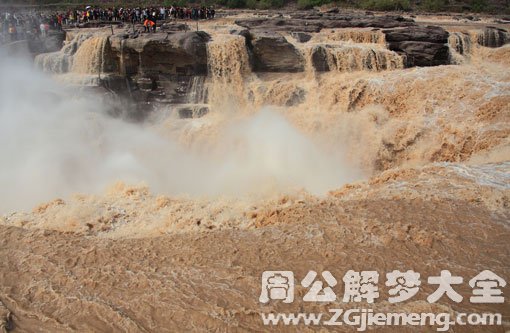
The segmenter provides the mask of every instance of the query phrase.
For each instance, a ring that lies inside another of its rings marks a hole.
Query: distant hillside
[[[169,6],[172,5],[182,6],[189,5],[211,5],[232,8],[242,8],[263,9],[280,8],[287,5],[296,6],[302,9],[306,9],[327,4],[332,4],[341,7],[381,11],[418,11],[441,12],[478,12],[500,14],[510,14],[510,0],[335,0],[223,0],[144,0],[134,1],[130,0],[126,1],[114,0],[89,0],[87,3],[82,0],[2,0],[0,6],[22,5],[53,7],[57,8],[67,6],[82,6],[86,4],[91,5],[128,7],[128,6],[165,5]]]

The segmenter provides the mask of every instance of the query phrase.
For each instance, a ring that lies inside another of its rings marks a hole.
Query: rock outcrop
[[[494,48],[500,47],[505,44],[510,42],[510,33],[502,29],[494,27],[488,27],[477,34],[476,39],[477,43],[482,46]]]
[[[251,49],[253,53],[253,71],[270,72],[299,72],[304,70],[304,60],[299,51],[280,34],[275,32],[251,32]]]
[[[135,110],[127,110],[139,119],[156,104],[188,104],[188,96],[196,77],[205,77],[208,73],[207,43],[211,37],[204,32],[171,31],[169,27],[168,32],[152,34],[139,34],[131,31],[110,35],[102,31],[88,29],[71,31],[68,43],[59,51],[41,54],[36,57],[36,65],[45,71],[58,74],[71,73],[76,74],[73,78],[80,84],[103,87],[107,92],[113,92],[135,102]],[[204,111],[200,110],[192,115],[204,115]]]
[[[237,24],[250,30],[252,34],[267,34],[281,32],[288,32],[300,42],[308,42],[309,33],[314,33],[326,28],[332,29],[353,28],[369,28],[382,29],[391,50],[397,52],[406,57],[406,66],[435,66],[449,63],[448,32],[439,27],[429,26],[425,27],[419,26],[413,21],[399,16],[349,15],[334,13],[320,13],[316,14],[294,14],[289,18],[265,18],[243,19],[235,20]],[[314,64],[319,71],[325,71],[323,50],[317,49],[314,53]],[[277,45],[277,50],[285,43],[279,38],[264,39],[264,49],[273,49],[269,44]],[[288,60],[294,64],[291,71],[295,71],[300,66],[296,66],[298,59],[287,47],[282,54],[286,57],[291,56]],[[267,54],[270,58],[272,52],[262,52],[259,57],[259,62],[263,63]],[[486,39],[490,41],[504,39],[492,37]],[[500,36],[492,32],[491,36]],[[277,64],[277,60],[269,62]],[[279,71],[287,71],[285,68]]]
[[[387,15],[385,16],[373,16],[349,14],[325,13],[310,14],[304,13],[293,13],[290,18],[257,18],[239,19],[235,21],[236,24],[252,30],[257,29],[265,31],[309,32],[318,32],[324,28],[364,28],[368,27],[383,28],[390,28],[415,25],[414,21],[398,16]]]
[[[311,34],[309,34],[302,32],[292,32],[291,35],[295,40],[301,43],[303,43],[307,42],[312,38]]]
[[[207,55],[206,44],[210,38],[205,32],[176,32],[174,33],[146,35],[139,36],[138,38],[131,38],[127,35],[118,35],[110,37],[112,48],[118,61],[121,72],[130,75],[136,74],[147,75],[169,74],[176,75],[206,75],[207,71]]]
[[[330,69],[327,57],[327,53],[324,47],[322,46],[315,46],[312,51],[311,57],[313,68],[314,66],[315,71],[320,72],[326,72],[330,70]]]
[[[406,64],[408,67],[417,66],[431,66],[444,65],[449,63],[449,49],[447,44],[449,35],[447,31],[440,27],[430,26],[425,27],[419,26],[406,27],[384,30],[385,38],[388,44],[389,49],[406,55]]]
[[[393,29],[383,30],[385,37],[386,41],[390,43],[398,42],[411,41],[417,41],[435,43],[443,44],[447,43],[448,38],[449,34],[443,28],[435,26],[413,26],[411,27],[401,27]]]
[[[120,74],[129,78],[128,84],[130,85],[131,94],[136,100],[145,102],[144,109],[150,109],[156,103],[184,104],[188,102],[188,93],[192,86],[193,78],[199,76],[206,76],[208,71],[207,50],[207,43],[210,39],[209,35],[204,32],[186,32],[179,31],[172,32],[134,36],[123,35],[110,37],[113,55],[117,62]]]

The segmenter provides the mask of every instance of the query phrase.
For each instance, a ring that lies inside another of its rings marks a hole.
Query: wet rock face
[[[306,42],[311,38],[310,33],[318,32],[324,28],[382,28],[390,50],[395,51],[406,56],[406,66],[432,66],[449,64],[448,38],[449,34],[442,27],[430,26],[418,26],[411,20],[398,16],[369,16],[343,15],[335,13],[317,14],[291,14],[291,18],[261,18],[236,20],[237,24],[250,30],[252,35],[260,36],[258,40],[254,41],[254,50],[256,42],[260,45],[256,59],[254,69],[264,71],[300,71],[301,65],[293,49],[283,41],[278,32],[291,32],[291,36],[299,42]],[[324,54],[324,50],[316,49],[313,54],[314,67],[319,71],[327,71]],[[494,37],[482,38],[486,43],[496,44],[505,39],[497,33],[492,31],[486,34]]]
[[[468,54],[471,52],[472,46],[472,42],[470,37],[468,33],[464,32],[455,32],[450,34],[449,40],[449,44],[455,51],[461,55]]]
[[[443,28],[435,26],[428,26],[424,27],[418,26],[411,27],[400,28],[384,30],[383,31],[386,41],[391,43],[395,42],[412,41],[418,41],[434,43],[440,43],[444,44],[447,43],[449,34]]]
[[[146,75],[165,74],[194,75],[205,75],[207,72],[207,57],[206,44],[210,38],[205,32],[177,32],[168,34],[146,35],[136,38],[125,38],[125,36],[111,36],[112,49],[118,54],[121,69],[128,74],[133,74],[137,73]]]
[[[327,59],[327,53],[323,46],[315,46],[312,52],[312,64],[316,71],[319,72],[325,72],[330,70],[329,65]]]
[[[295,40],[301,43],[304,43],[309,41],[312,37],[311,35],[303,32],[292,32],[291,35]]]
[[[304,70],[304,59],[298,50],[284,38],[281,34],[273,32],[251,32],[251,49],[253,53],[253,70],[261,72],[300,72]]]
[[[449,50],[447,45],[449,33],[440,27],[432,26],[423,27],[415,26],[407,27],[384,30],[385,38],[388,43],[389,49],[406,55],[406,67],[419,66],[433,66],[449,64]]]
[[[136,101],[136,115],[142,118],[151,111],[154,106],[164,104],[186,104],[191,83],[194,77],[203,77],[207,75],[207,43],[210,39],[209,35],[203,32],[192,32],[172,31],[168,30],[166,33],[148,34],[141,35],[128,33],[109,36],[108,38],[111,51],[108,55],[109,60],[115,63],[115,70],[110,74],[119,74],[123,79],[124,84],[109,87],[112,91]],[[206,114],[202,111],[192,112],[193,117]]]
[[[443,44],[424,42],[407,41],[399,43],[395,48],[391,50],[405,52],[407,67],[420,66],[436,66],[449,64],[449,49],[447,45]]]
[[[486,27],[482,32],[482,33],[477,36],[477,43],[482,46],[494,48],[500,47],[509,42],[510,42],[510,33],[502,29],[494,27]]]
[[[198,118],[202,117],[205,115],[209,112],[209,107],[200,106],[198,107],[183,107],[178,109],[178,114],[180,119]]]

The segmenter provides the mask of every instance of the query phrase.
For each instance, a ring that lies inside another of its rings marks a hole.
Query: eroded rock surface
[[[273,32],[251,32],[251,41],[253,56],[253,71],[282,72],[296,72],[303,71],[304,67],[304,60],[302,56],[295,47],[291,44],[280,34]]]

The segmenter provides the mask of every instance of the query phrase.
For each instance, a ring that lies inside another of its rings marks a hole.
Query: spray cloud
[[[97,193],[117,180],[132,183],[147,183],[154,192],[175,195],[266,195],[297,189],[304,189],[315,194],[321,194],[356,177],[355,173],[342,166],[342,160],[324,153],[280,115],[266,108],[250,116],[241,117],[222,123],[219,138],[206,153],[184,148],[175,141],[160,135],[146,124],[134,124],[106,116],[105,107],[97,96],[71,89],[34,70],[27,64],[15,62],[4,57],[0,64],[0,132],[1,193],[0,212],[5,213],[12,210],[28,209],[41,202],[78,193]]]

